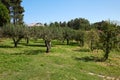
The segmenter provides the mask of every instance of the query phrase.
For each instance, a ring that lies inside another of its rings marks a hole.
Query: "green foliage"
[[[67,27],[67,22],[64,21],[62,24],[62,22],[58,23],[60,24],[60,27]]]
[[[25,33],[25,26],[21,25],[18,25],[9,24],[5,25],[2,29],[3,30],[3,34],[4,36],[13,37],[19,37],[17,36],[21,37],[24,37]]]
[[[7,37],[12,38],[14,43],[14,47],[17,47],[17,45],[22,38],[24,38],[25,34],[25,26],[21,25],[18,25],[9,24],[5,25],[2,29],[2,32],[5,37]]]
[[[99,34],[98,30],[93,30],[91,29],[90,31],[86,32],[86,42],[92,51],[95,49],[96,49],[100,46],[98,46],[99,42],[99,38],[100,40],[99,35]]]
[[[77,42],[80,42],[80,46],[84,47],[82,46],[84,46],[85,36],[85,32],[80,30],[76,30],[75,33],[74,37]]]
[[[23,16],[24,9],[21,5],[22,0],[0,0],[6,7],[9,11],[9,13],[8,13],[10,17],[11,20],[10,21],[15,24],[21,24],[19,25],[23,24],[23,18],[24,14]]]
[[[116,48],[119,52],[120,50],[120,26],[117,26],[117,29],[115,31],[116,38],[114,38],[114,48]]]
[[[103,51],[105,52],[104,59],[102,60],[107,60],[110,52],[112,50],[114,43],[114,41],[117,35],[115,33],[116,29],[116,25],[113,24],[109,22],[104,23],[102,24],[103,28],[100,36],[100,41],[102,42],[103,46]]]
[[[51,26],[41,27],[43,26],[36,27],[32,27],[31,30],[32,33],[35,38],[40,38],[44,40],[45,41],[45,45],[47,49],[46,52],[48,53],[51,47],[51,41],[55,39],[60,40],[62,39],[62,28],[60,27],[56,27],[52,25]]]
[[[81,30],[89,30],[90,28],[90,24],[88,20],[83,18],[77,18],[68,22],[68,27],[78,30],[80,29]]]
[[[117,25],[112,23],[113,22],[107,21],[100,21],[102,22],[98,22],[93,24],[92,25],[91,27],[98,30],[100,35],[100,40],[99,41],[101,45],[102,43],[102,49],[105,53],[103,60],[104,61],[108,59],[109,54],[111,50],[117,48],[115,49],[119,49],[119,40],[120,42],[119,37],[119,29]]]
[[[59,39],[63,36],[61,36],[62,32],[61,33],[61,28],[52,26],[51,27],[47,27],[43,28],[42,32],[43,31],[41,34],[42,39],[45,41],[45,46],[47,47],[46,51],[48,54],[51,48],[51,41],[55,39]]]
[[[63,27],[63,41],[66,40],[67,40],[67,46],[69,43],[69,41],[74,39],[75,32],[74,31],[74,30],[68,27]]]
[[[0,27],[6,24],[7,23],[9,23],[10,19],[9,12],[5,6],[0,2]]]
[[[14,24],[19,24],[20,25],[24,23],[23,20],[23,18],[24,14],[23,16],[24,9],[21,5],[22,0],[12,0],[11,3],[10,8],[11,6],[10,11],[11,15],[12,13],[11,17],[11,21],[12,19]]]
[[[6,7],[8,10],[9,10],[10,5],[10,1],[12,0],[0,0],[2,4],[3,3]],[[9,12],[10,12],[11,11],[9,11]]]

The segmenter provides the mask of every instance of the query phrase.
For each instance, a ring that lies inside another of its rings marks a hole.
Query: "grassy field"
[[[42,40],[35,41],[33,40],[30,41],[29,45],[26,45],[24,40],[22,40],[18,46],[18,48],[13,48],[13,44],[11,40],[9,39],[4,39],[0,40],[0,80],[105,80],[120,80],[120,52],[114,51],[111,52],[109,58],[106,62],[97,62],[93,60],[97,57],[101,57],[103,56],[103,52],[99,50],[98,52],[96,51],[91,52],[89,49],[82,47],[84,48],[79,47],[77,44],[73,44],[69,45],[62,44],[58,41],[53,41],[53,46],[50,53],[48,54],[45,53],[45,49],[46,49]]]

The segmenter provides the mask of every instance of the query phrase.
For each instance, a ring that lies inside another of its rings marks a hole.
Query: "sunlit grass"
[[[113,77],[117,79],[118,78],[120,78],[120,56],[119,52],[115,51],[111,52],[110,55],[109,59],[105,62],[97,62],[91,59],[95,58],[93,57],[97,57],[99,58],[103,56],[103,52],[100,50],[97,52],[92,52],[87,48],[78,46],[77,44],[71,45],[64,45],[67,43],[62,43],[59,41],[53,41],[51,52],[48,54],[45,53],[45,49],[46,49],[42,40],[38,40],[38,41],[31,40],[29,44],[27,45],[26,46],[25,40],[22,40],[18,46],[18,48],[13,48],[13,44],[11,40],[9,39],[5,39],[0,42],[0,80],[99,80],[104,79],[96,75],[90,75],[89,73],[91,72],[97,74],[101,74],[101,75]]]

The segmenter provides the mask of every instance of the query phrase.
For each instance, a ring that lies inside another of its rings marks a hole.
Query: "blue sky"
[[[24,22],[28,24],[30,23],[39,22],[44,23],[48,23],[56,21],[66,21],[76,18],[84,18],[88,19],[91,23],[96,22],[103,20],[116,20],[120,21],[120,0],[23,0],[22,5],[23,6],[25,10],[24,15]]]

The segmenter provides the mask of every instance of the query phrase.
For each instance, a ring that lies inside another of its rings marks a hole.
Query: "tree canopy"
[[[3,3],[9,11],[9,13],[11,20],[10,21],[14,24],[23,24],[24,22],[23,23],[23,18],[24,14],[23,16],[24,9],[21,5],[22,0],[0,0],[2,4]]]
[[[5,6],[0,2],[0,26],[2,26],[7,23],[9,23],[10,19],[9,12]]]

